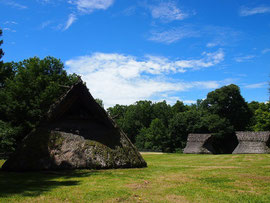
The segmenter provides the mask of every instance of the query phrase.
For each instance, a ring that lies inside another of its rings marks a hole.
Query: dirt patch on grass
[[[145,199],[139,195],[138,194],[134,194],[126,198],[122,197],[114,199],[103,201],[102,202],[114,203],[125,202],[134,202],[147,203],[151,201],[149,201],[146,199]]]
[[[242,167],[234,166],[191,166],[189,167],[194,167],[196,171],[197,170],[201,170],[216,169],[231,169],[240,168]]]
[[[247,174],[241,174],[243,175],[239,175],[248,179],[255,180],[262,180],[268,182],[270,182],[270,177],[268,176],[258,176]]]
[[[137,183],[133,183],[126,185],[127,187],[133,189],[133,190],[137,190],[146,188],[150,187],[150,181],[144,180],[143,182]]]
[[[165,200],[167,200],[168,202],[183,203],[187,203],[191,201],[189,201],[183,196],[181,196],[172,194],[170,195],[166,195]]]
[[[160,177],[158,181],[159,182],[161,183],[159,184],[163,184],[169,181],[174,182],[188,182],[192,181],[192,179],[186,176],[183,176],[183,174],[179,175],[180,174],[171,174],[169,175]]]

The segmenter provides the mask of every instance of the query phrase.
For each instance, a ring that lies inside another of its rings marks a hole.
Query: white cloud
[[[263,6],[259,6],[257,7],[252,8],[242,7],[240,10],[240,16],[248,16],[258,14],[269,13],[270,11],[270,7]]]
[[[3,31],[15,32],[17,31],[10,28],[3,28]]]
[[[63,30],[67,30],[77,19],[75,15],[74,14],[70,14],[65,26]]]
[[[267,49],[262,50],[262,54],[266,54],[266,53],[270,52],[270,48],[265,48]]]
[[[12,25],[13,24],[14,25],[19,24],[17,22],[13,21],[5,21],[4,24],[8,24]]]
[[[77,8],[80,12],[85,13],[90,13],[94,11],[95,10],[105,10],[109,8],[114,2],[114,0],[69,0],[68,2],[72,4],[76,5]]]
[[[27,9],[28,7],[24,5],[23,5],[11,0],[0,0],[0,3],[2,3],[9,6],[20,9]]]
[[[233,46],[240,40],[241,40],[244,35],[245,34],[241,32],[236,30],[229,27],[215,26],[202,26],[204,27],[199,26],[186,24],[187,25],[184,25],[179,27],[175,27],[171,29],[163,30],[153,30],[150,32],[150,36],[147,36],[147,39],[153,41],[168,44],[174,43],[183,39],[187,38],[202,37],[206,37],[211,39],[206,45],[206,47],[210,48],[220,46],[230,45]]]
[[[153,5],[149,6],[151,13],[152,17],[156,19],[159,19],[164,22],[168,22],[176,20],[182,20],[188,17],[188,14],[183,12],[183,11],[178,8],[175,2],[171,1],[167,2],[162,2],[157,5]]]
[[[46,21],[42,23],[41,22],[40,29],[43,29],[49,26],[52,22],[53,21],[47,20],[49,21]]]
[[[207,89],[211,89],[219,87],[219,81],[200,81],[190,82],[176,81],[172,82],[169,77],[169,74],[180,72],[184,72],[188,69],[197,69],[212,66],[222,61],[224,56],[223,52],[219,50],[215,53],[204,53],[202,59],[192,60],[183,60],[171,61],[164,57],[146,56],[143,60],[139,60],[135,57],[118,54],[95,53],[89,56],[83,56],[66,61],[66,65],[70,73],[74,72],[82,76],[83,80],[86,81],[91,93],[96,97],[103,99],[106,107],[115,105],[116,104],[130,104],[142,99],[161,98],[161,95],[165,93],[169,95],[174,92],[182,91],[186,91],[192,88]],[[169,96],[163,99],[170,100]]]
[[[237,41],[241,40],[241,39],[244,34],[245,33],[240,32],[229,27],[215,26],[208,26],[206,27],[205,27],[201,30],[200,31],[202,34],[212,38],[212,40],[206,44],[206,47],[210,48],[220,46],[231,45],[235,45]]]
[[[51,0],[37,0],[37,2],[45,4],[51,3]]]
[[[262,88],[267,87],[265,86],[269,84],[266,82],[261,82],[263,83],[258,83],[254,84],[246,85],[244,87],[249,89],[253,89]]]
[[[193,104],[197,102],[198,101],[192,100],[185,100],[175,96],[170,96],[167,94],[163,94],[159,95],[163,98],[158,99],[154,100],[156,99],[150,100],[153,102],[163,102],[165,100],[167,104],[174,105],[178,99],[179,102],[180,101],[181,101],[185,104]]]
[[[245,56],[235,57],[235,61],[237,62],[241,62],[252,61],[250,60],[256,57],[255,55],[249,55]]]
[[[188,104],[196,104],[198,102],[194,100],[183,100],[183,103]]]
[[[176,28],[166,31],[159,32],[157,31],[152,31],[151,36],[147,39],[149,40],[163,43],[170,44],[174,42],[178,41],[185,38],[196,37],[200,36],[199,35],[199,33],[193,29],[187,26],[184,26]]]

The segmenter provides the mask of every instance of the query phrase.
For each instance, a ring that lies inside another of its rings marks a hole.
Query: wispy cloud
[[[174,42],[178,41],[185,38],[196,37],[200,36],[199,35],[199,32],[195,31],[195,30],[188,26],[183,26],[181,27],[176,28],[166,31],[160,31],[162,32],[157,31],[153,31],[152,30],[151,35],[148,39],[149,40],[163,43],[170,44]]]
[[[3,27],[3,31],[16,32],[16,30],[9,28],[5,27],[4,29]]]
[[[173,28],[168,30],[152,30],[147,38],[149,40],[158,42],[168,44],[174,43],[186,38],[202,37],[206,37],[211,39],[206,45],[206,47],[211,48],[219,46],[226,46],[234,44],[238,41],[241,40],[244,35],[242,32],[233,29],[229,27],[215,26],[203,26],[203,27],[196,25],[191,25],[187,24],[182,26]]]
[[[206,47],[210,48],[218,46],[223,46],[227,45],[234,44],[241,39],[241,38],[244,34],[241,32],[233,29],[229,27],[215,26],[208,26],[201,29],[200,28],[200,32],[205,36],[206,35],[211,37],[213,39],[206,44]],[[199,31],[199,28],[198,29]]]
[[[270,48],[265,48],[267,49],[262,50],[262,54],[266,54],[266,53],[270,52]]]
[[[252,8],[245,7],[241,7],[240,11],[239,15],[240,13],[240,16],[248,16],[258,14],[269,13],[270,11],[270,7],[268,6],[260,6]]]
[[[70,14],[67,21],[63,30],[65,31],[66,30],[77,20],[77,18],[74,14]]]
[[[68,2],[72,4],[76,5],[76,6],[78,10],[79,11],[83,13],[90,13],[94,11],[95,10],[105,10],[109,8],[114,2],[114,0],[69,0]]]
[[[242,56],[236,57],[234,58],[236,62],[243,62],[250,61],[257,56],[253,55],[248,55],[246,56]]]
[[[93,12],[95,10],[105,10],[109,8],[114,2],[114,0],[68,0],[68,3],[76,6],[77,10],[80,14],[89,14]],[[68,29],[77,19],[77,16],[73,13],[71,14],[70,14],[68,19],[63,29],[64,31]],[[64,26],[61,24],[57,26],[57,29],[61,28]]]
[[[265,88],[268,84],[267,82],[263,82],[259,83],[246,85],[245,84],[244,88],[253,89],[261,88]]]
[[[49,26],[52,22],[53,21],[47,20],[49,21],[46,21],[42,23],[41,22],[40,29],[43,29]]]
[[[51,0],[36,0],[37,2],[45,4],[51,3]]]
[[[135,14],[136,10],[136,7],[135,6],[131,6],[129,7],[124,10],[123,11],[122,13],[127,16],[131,16],[131,15]]]
[[[214,53],[204,53],[202,59],[186,60],[178,60],[172,61],[163,57],[151,56],[147,56],[142,59],[137,59],[136,57],[128,55],[116,54],[95,53],[89,56],[83,56],[66,61],[66,65],[70,73],[75,72],[81,75],[87,84],[94,96],[103,99],[106,107],[118,104],[130,104],[140,99],[162,98],[161,94],[167,93],[169,96],[171,92],[186,91],[192,88],[203,89],[212,89],[220,86],[220,81],[196,81],[190,82],[176,81],[172,82],[169,75],[190,70],[194,70],[202,68],[214,66],[222,61],[224,56],[223,52],[220,50]]]
[[[164,22],[169,22],[177,20],[182,20],[188,17],[190,15],[183,11],[177,6],[176,2],[172,1],[167,1],[169,2],[160,2],[159,4],[155,5],[150,5],[148,6],[151,12],[152,17],[155,19],[159,19]]]
[[[18,23],[14,21],[5,21],[4,24],[6,25],[10,24],[8,25],[17,25]]]
[[[28,7],[24,5],[23,5],[11,0],[0,0],[0,3],[13,7],[19,9],[27,9]]]

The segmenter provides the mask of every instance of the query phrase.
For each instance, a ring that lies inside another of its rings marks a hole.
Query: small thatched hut
[[[187,140],[187,142],[186,147],[185,147],[183,152],[187,154],[214,154],[215,152],[215,151],[212,145],[213,141],[213,136],[210,134],[189,134]]]
[[[4,164],[2,168],[4,170],[16,171],[43,170],[76,169],[79,168],[91,169],[114,168],[146,167],[146,163],[135,147],[123,132],[107,114],[103,108],[95,101],[81,80],[72,86],[60,100],[50,108],[47,117],[36,130],[29,134],[15,152]]]
[[[233,152],[233,154],[257,154],[270,153],[270,131],[258,132],[246,132],[240,131],[235,133],[238,139],[239,144]]]

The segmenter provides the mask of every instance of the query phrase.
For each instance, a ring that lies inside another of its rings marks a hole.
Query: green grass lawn
[[[80,170],[60,172],[37,172],[26,173],[0,172],[0,202],[110,202],[266,202],[270,203],[270,154],[258,155],[194,155],[172,154],[143,154],[144,157],[148,164],[147,168],[138,169],[94,170]],[[2,159],[0,166],[5,162]]]

